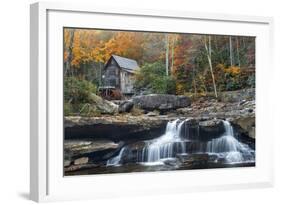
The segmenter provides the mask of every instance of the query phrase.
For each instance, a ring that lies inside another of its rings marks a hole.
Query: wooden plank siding
[[[125,58],[118,56],[113,55],[110,58],[107,62],[104,67],[103,84],[104,87],[115,87],[115,89],[119,89],[120,90],[122,94],[132,94],[133,92],[134,76],[134,72],[138,67],[136,61],[131,59]],[[126,67],[123,65],[133,65],[136,67]],[[120,64],[123,66],[125,67],[121,67]],[[117,60],[114,58],[118,58]]]

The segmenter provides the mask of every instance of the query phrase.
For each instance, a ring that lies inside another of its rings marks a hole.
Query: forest
[[[64,175],[74,175],[179,170],[255,166],[255,37],[243,36],[218,35],[183,33],[169,33],[69,28],[64,28],[63,70],[64,75]]]
[[[65,91],[66,108],[71,107],[67,102],[83,101],[87,101],[87,90],[96,93],[99,87],[102,86],[102,75],[104,65],[113,54],[136,60],[140,68],[136,73],[134,87],[136,93],[150,93],[169,94],[198,96],[207,95],[214,95],[216,98],[220,92],[237,90],[245,88],[251,88],[255,87],[255,38],[242,36],[205,35],[193,34],[160,33],[148,32],[136,32],[82,29],[64,28],[64,59]],[[77,89],[76,91],[69,89],[70,84],[75,84]]]

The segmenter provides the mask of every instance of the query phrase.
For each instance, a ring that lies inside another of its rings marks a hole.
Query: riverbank
[[[225,131],[223,124],[225,120],[233,127],[233,137],[241,143],[245,144],[255,151],[255,103],[254,94],[251,90],[241,91],[242,92],[225,93],[223,98],[219,100],[211,99],[207,97],[198,98],[190,103],[186,103],[183,108],[177,104],[178,108],[170,109],[172,105],[167,103],[160,109],[148,110],[132,107],[128,110],[116,113],[113,115],[104,115],[96,117],[87,117],[71,116],[65,117],[65,150],[64,154],[65,162],[65,174],[69,175],[82,170],[89,170],[83,172],[99,173],[107,167],[106,165],[109,160],[119,155],[122,149],[129,146],[132,152],[127,155],[135,155],[133,152],[137,153],[145,147],[147,141],[152,141],[165,134],[167,123],[177,119],[182,122],[184,121],[185,131],[188,127],[188,136],[181,134],[184,142],[182,146],[186,148],[197,150],[193,146],[206,146],[211,141],[222,136]],[[167,161],[158,169],[170,170],[169,163],[178,169],[182,169],[209,168],[238,166],[239,163],[231,165],[218,162],[218,158],[204,155],[198,155],[188,159],[190,163],[182,163]],[[134,160],[128,159],[125,165],[131,164],[131,171],[135,170],[133,167],[141,167],[136,165],[132,166]],[[240,163],[240,166],[254,165],[254,162]],[[107,168],[113,172],[121,168]],[[150,107],[155,105],[150,102]],[[194,162],[200,161],[199,165]],[[148,168],[143,168],[144,172]],[[138,109],[137,113],[134,109]],[[136,156],[131,157],[136,159]]]

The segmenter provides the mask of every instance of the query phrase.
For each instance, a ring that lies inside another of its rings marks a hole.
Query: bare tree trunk
[[[218,43],[217,36],[214,36],[214,42],[216,50],[218,50]]]
[[[193,73],[192,79],[193,83],[194,91],[195,96],[197,96],[197,88],[195,78],[195,70],[193,65],[192,70],[192,75]]]
[[[236,39],[236,50],[237,54],[238,66],[241,67],[240,60],[239,47],[239,41],[237,36]]]
[[[211,37],[210,35],[208,39],[209,53],[210,59],[212,59],[212,55],[211,42]]]
[[[69,32],[69,36],[70,40],[69,45],[67,49],[68,54],[66,62],[65,73],[66,76],[68,72],[71,71],[71,63],[73,56],[72,50],[73,50],[74,33],[74,29],[70,29]],[[73,73],[72,74],[73,76]]]
[[[169,43],[168,34],[166,34],[165,37],[166,51],[166,74],[168,77],[169,73]]]
[[[197,88],[195,79],[193,79],[193,83],[195,96],[197,96]]]
[[[214,91],[216,99],[218,97],[217,92],[216,86],[215,79],[213,71],[212,63],[211,54],[211,37],[210,35],[208,39],[209,43],[209,49],[207,45],[207,40],[205,35],[205,47],[208,60],[211,74],[213,83]]]
[[[244,50],[246,48],[245,37],[242,37],[243,47]]]
[[[99,64],[99,86],[102,86],[103,82],[102,81],[102,66],[100,61]]]
[[[233,66],[233,58],[232,45],[232,39],[230,35],[229,38],[229,47],[230,61],[230,65]]]
[[[172,46],[171,50],[172,48],[171,53],[171,69],[169,70],[173,71],[174,61],[174,47],[175,39],[173,35],[172,42]]]

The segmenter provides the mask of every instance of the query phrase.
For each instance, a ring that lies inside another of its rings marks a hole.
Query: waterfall
[[[165,134],[155,140],[147,142],[147,146],[144,147],[142,151],[142,162],[147,162],[149,163],[154,162],[158,162],[162,159],[166,159],[175,157],[176,154],[185,154],[186,152],[186,146],[185,141],[181,138],[181,134],[182,128],[185,124],[186,120],[179,122],[180,120],[178,119],[171,122],[168,122],[166,128]]]
[[[234,136],[233,129],[229,122],[225,121],[223,121],[225,132],[221,137],[214,139],[213,139],[207,143],[207,150],[205,151],[212,153],[230,152],[234,152],[239,150],[240,143],[236,140]]]
[[[109,166],[117,166],[121,165],[120,162],[122,158],[124,152],[126,148],[127,147],[123,147],[120,151],[118,155],[108,160],[106,165]]]
[[[189,120],[188,119],[183,121],[178,125],[177,132],[177,137],[180,138],[181,153],[184,154],[186,153],[186,144],[182,140],[181,136],[182,126],[184,126],[184,136],[188,135],[187,134],[187,127],[185,122]]]
[[[155,165],[164,164],[166,160],[173,159],[181,157],[204,154],[208,154],[210,156],[216,156],[221,161],[226,164],[242,163],[247,162],[255,162],[255,151],[246,144],[240,142],[235,138],[232,126],[228,121],[223,121],[224,131],[222,135],[208,141],[200,140],[200,127],[191,127],[187,124],[188,119],[184,120],[177,119],[167,123],[165,133],[161,136],[153,140],[149,140],[144,142],[145,143],[144,147],[136,150],[133,160],[136,163],[140,163],[146,165]],[[112,158],[107,161],[107,166],[118,166],[122,163],[126,163],[127,150],[131,154],[130,146],[126,145],[120,151],[118,155]]]
[[[226,161],[228,163],[236,163],[248,161],[253,161],[254,159],[253,152],[254,152],[249,146],[238,141],[234,136],[233,128],[232,128],[231,124],[227,121],[223,121],[224,128],[225,130],[224,134],[220,137],[215,139],[213,139],[207,143],[206,153],[211,153],[219,155],[217,156],[222,156]]]

